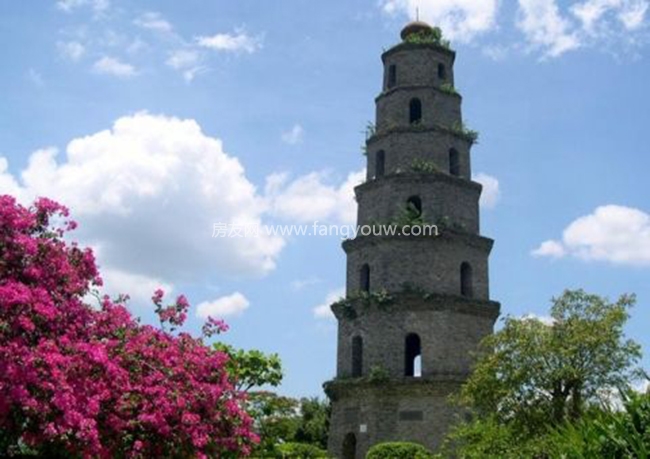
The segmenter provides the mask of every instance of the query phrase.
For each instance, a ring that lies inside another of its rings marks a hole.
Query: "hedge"
[[[433,455],[423,446],[417,443],[403,442],[386,442],[377,444],[370,448],[366,456],[366,459],[432,459]]]

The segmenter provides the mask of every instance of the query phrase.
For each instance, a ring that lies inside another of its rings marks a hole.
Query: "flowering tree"
[[[229,356],[184,333],[172,334],[172,329],[183,324],[190,304],[181,295],[169,307],[163,304],[164,294],[159,289],[152,298],[163,329],[139,324],[125,308],[126,296],[113,300],[103,296],[100,308],[91,308],[83,299],[101,282],[92,251],[64,242],[64,235],[75,228],[66,208],[48,199],[38,199],[30,209],[20,205],[11,196],[0,196],[0,456],[28,451],[45,456],[118,457],[239,457],[248,455],[257,438],[252,432],[252,421],[243,408],[244,394],[236,389],[236,382],[227,369]],[[226,331],[225,323],[210,319],[203,330],[205,336]]]

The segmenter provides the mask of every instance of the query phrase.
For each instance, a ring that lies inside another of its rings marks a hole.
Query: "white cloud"
[[[302,142],[304,135],[304,131],[303,127],[299,124],[295,124],[289,131],[282,133],[281,137],[282,141],[290,145],[295,145]]]
[[[206,319],[209,317],[218,318],[241,315],[250,305],[249,301],[239,291],[232,294],[216,299],[216,300],[203,302],[198,305],[196,315],[201,318]]]
[[[354,197],[354,187],[365,180],[365,171],[350,173],[345,181],[340,185],[332,184],[328,172],[313,172],[300,177],[289,183],[289,174],[273,174],[268,177],[265,189],[270,203],[272,213],[278,217],[298,223],[324,222],[350,224],[355,223],[357,206]]]
[[[20,198],[22,193],[22,190],[20,186],[13,176],[10,173],[8,169],[8,162],[6,158],[0,156],[0,193],[9,194],[15,197]]]
[[[618,18],[621,22],[626,30],[633,31],[640,28],[645,20],[650,4],[645,0],[632,0],[624,3],[627,4],[619,11]]]
[[[76,41],[71,41],[67,42],[57,42],[57,48],[60,54],[64,57],[73,61],[78,61],[84,55],[85,51],[85,47],[80,43]]]
[[[544,324],[544,325],[551,326],[555,324],[555,320],[553,317],[544,315],[538,315],[534,313],[528,313],[523,315],[519,318],[522,320],[535,320],[540,322]]]
[[[118,270],[172,283],[223,275],[238,276],[260,276],[273,269],[284,242],[281,238],[262,235],[258,237],[212,237],[213,225],[217,223],[257,226],[261,225],[266,203],[246,177],[244,169],[238,160],[224,152],[221,140],[205,135],[196,121],[139,113],[117,119],[111,129],[71,140],[63,157],[58,157],[56,149],[43,149],[32,153],[25,169],[15,176],[8,173],[6,161],[0,162],[0,192],[9,192],[28,204],[35,196],[47,196],[69,206],[80,225],[76,235],[83,243],[97,248],[101,268]]]
[[[181,69],[189,67],[196,65],[199,60],[199,54],[197,51],[188,49],[180,49],[172,52],[166,62],[166,64],[175,69]]]
[[[199,74],[207,70],[206,68],[200,64],[201,56],[198,51],[190,49],[179,49],[171,52],[166,62],[167,65],[181,72],[185,81],[190,82]]]
[[[580,41],[576,33],[572,31],[570,22],[561,15],[555,0],[518,0],[519,6],[517,26],[524,34],[528,42],[532,47],[541,49],[546,57],[556,57],[570,50],[580,47]]]
[[[93,71],[99,74],[102,74],[114,76],[121,78],[127,78],[135,76],[137,73],[135,69],[132,65],[123,62],[116,58],[105,56],[95,62],[93,66]]]
[[[640,27],[644,19],[649,6],[647,0],[585,0],[572,6],[571,11],[575,17],[579,19],[584,30],[590,34],[601,32],[599,29],[607,28],[609,24],[606,16],[610,14],[616,18],[626,30],[632,31]]]
[[[262,47],[262,38],[250,36],[243,31],[237,31],[233,34],[223,33],[216,34],[212,36],[201,36],[196,38],[196,41],[199,46],[218,51],[231,52],[245,52],[251,54],[258,50]]]
[[[597,208],[592,214],[578,218],[563,231],[562,241],[546,241],[537,249],[532,252],[535,256],[549,256],[557,258],[568,255],[587,261],[604,261],[619,265],[650,266],[650,215],[638,209],[615,205],[605,205]]]
[[[384,12],[391,15],[398,14],[406,15],[412,18],[418,8],[420,19],[442,28],[445,37],[462,42],[468,42],[478,35],[491,30],[495,28],[499,3],[498,0],[382,0],[381,5]]]
[[[110,0],[58,0],[56,4],[57,8],[65,12],[70,12],[81,7],[88,6],[92,8],[96,13],[100,13],[108,9],[110,5]]]
[[[649,5],[648,0],[585,0],[572,2],[564,13],[560,9],[558,0],[518,0],[519,6],[517,26],[524,34],[530,47],[541,50],[545,57],[556,57],[574,49],[589,47],[611,47],[618,42],[633,43],[630,39],[644,24]]]
[[[644,379],[640,381],[633,385],[633,389],[638,392],[643,394],[647,394],[650,393],[650,380],[646,379]]]
[[[318,319],[336,319],[330,308],[331,304],[339,300],[345,296],[345,288],[342,287],[328,293],[323,303],[313,308],[313,312],[314,316]]]
[[[531,252],[532,255],[536,257],[540,257],[561,258],[565,256],[566,252],[563,246],[560,242],[552,240],[548,240],[541,243],[539,247]]]
[[[485,46],[482,50],[483,54],[491,59],[496,62],[500,62],[505,60],[509,53],[510,49],[506,46],[495,44],[497,45],[491,45]]]
[[[101,274],[104,284],[101,290],[103,294],[107,294],[113,298],[120,294],[128,294],[130,298],[129,304],[140,307],[152,305],[151,298],[155,290],[160,288],[168,295],[174,292],[174,285],[159,278],[153,278],[145,275],[129,273],[128,271],[119,270],[107,268],[102,270]]]
[[[164,33],[168,33],[173,30],[173,26],[168,21],[164,19],[160,13],[156,12],[146,12],[139,17],[134,20],[134,24],[142,28],[155,31]]]
[[[484,173],[479,173],[474,175],[473,180],[482,184],[483,188],[480,199],[480,205],[486,209],[491,209],[495,207],[500,198],[500,192],[499,181],[494,177]]]
[[[311,286],[316,285],[322,282],[322,279],[313,277],[305,279],[298,279],[291,282],[291,288],[295,291],[299,291]]]

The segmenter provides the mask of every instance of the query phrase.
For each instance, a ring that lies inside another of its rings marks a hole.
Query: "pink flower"
[[[69,210],[53,201],[41,197],[30,209],[19,205],[13,197],[0,195],[0,366],[0,430],[9,448],[25,443],[37,452],[53,442],[70,452],[83,457],[158,457],[162,455],[203,457],[246,456],[257,439],[252,430],[252,421],[242,407],[244,395],[236,389],[226,367],[228,359],[224,353],[213,350],[186,333],[173,334],[135,321],[124,305],[129,298],[121,295],[115,302],[105,295],[101,300],[101,309],[95,309],[84,303],[85,294],[102,282],[91,250],[65,241],[66,233],[76,228],[76,223],[67,219]],[[162,323],[180,327],[187,318],[190,303],[181,294],[172,305],[162,307],[164,292],[158,288],[152,298]],[[207,325],[214,334],[227,331],[227,324],[210,318]],[[123,441],[127,436],[135,439],[130,446]]]

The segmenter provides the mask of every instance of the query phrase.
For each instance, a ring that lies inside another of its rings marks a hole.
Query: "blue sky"
[[[363,128],[374,116],[374,98],[380,91],[382,75],[380,53],[398,40],[399,31],[418,6],[421,18],[442,26],[458,53],[454,72],[467,123],[480,132],[480,142],[473,150],[473,173],[485,185],[481,232],[497,240],[491,258],[491,295],[508,315],[547,314],[550,298],[566,288],[581,288],[613,298],[627,291],[639,296],[628,331],[650,354],[650,284],[649,154],[645,136],[649,120],[648,0],[515,0],[401,0],[328,2],[306,1],[159,1],[81,0],[26,2],[4,0],[0,5],[0,52],[2,56],[0,122],[0,192],[15,194],[25,203],[42,194],[68,204],[81,225],[76,238],[96,248],[109,292],[131,292],[131,311],[152,321],[151,291],[160,284],[173,295],[184,292],[198,309],[224,315],[232,329],[223,339],[238,346],[280,353],[287,373],[281,392],[291,395],[320,395],[322,382],[335,374],[336,323],[320,309],[344,287],[345,260],[338,237],[212,238],[213,223],[268,224],[354,223],[355,208],[351,190],[364,173]],[[187,328],[197,332],[203,320],[193,313]]]

